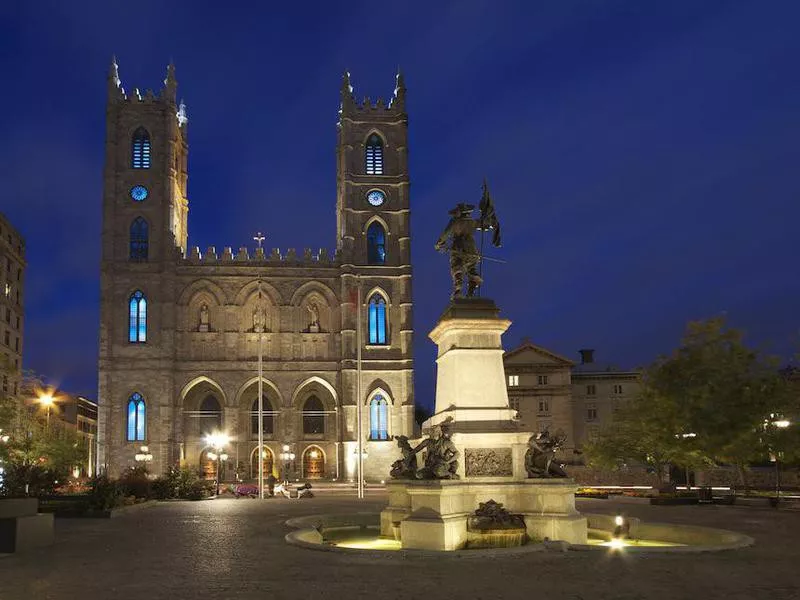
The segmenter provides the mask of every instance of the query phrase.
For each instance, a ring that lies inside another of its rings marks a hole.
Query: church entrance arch
[[[303,470],[303,477],[306,479],[319,479],[325,476],[325,455],[321,448],[315,445],[313,445],[306,448],[303,454],[302,462]]]
[[[270,448],[263,446],[263,471],[265,480],[270,474],[273,474],[274,464],[274,456]],[[250,479],[258,479],[258,447],[256,446],[252,451],[250,457]]]
[[[213,452],[213,448],[205,448],[200,452],[199,465],[199,474],[202,480],[214,480],[216,477],[216,462],[212,458],[208,456],[209,452]]]

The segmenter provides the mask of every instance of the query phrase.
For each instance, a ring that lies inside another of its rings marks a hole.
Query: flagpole
[[[264,463],[263,440],[263,334],[263,325],[258,332],[258,419],[258,476],[259,498],[264,500],[264,476],[263,469]],[[258,281],[258,304],[255,310],[261,310],[261,279],[259,274]],[[260,249],[265,237],[259,232],[255,238]]]
[[[357,290],[356,318],[357,336],[357,372],[356,395],[357,436],[358,436],[357,450],[358,454],[357,461],[357,475],[358,479],[357,492],[357,496],[360,500],[364,498],[363,471],[363,450],[362,417],[361,389],[362,385],[362,335],[361,314],[362,302],[361,295],[362,291],[361,286],[361,277],[356,274]]]

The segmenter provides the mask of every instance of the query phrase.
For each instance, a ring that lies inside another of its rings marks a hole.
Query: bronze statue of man
[[[474,205],[460,203],[449,212],[452,217],[435,245],[435,249],[441,251],[445,249],[447,241],[451,240],[449,249],[450,257],[450,269],[453,282],[453,288],[451,298],[455,299],[462,296],[465,276],[467,277],[467,286],[466,297],[472,297],[480,286],[482,281],[477,268],[480,259],[480,255],[475,244],[474,235],[479,226],[479,222],[471,217]]]

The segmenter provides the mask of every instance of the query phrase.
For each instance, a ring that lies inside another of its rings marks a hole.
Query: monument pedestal
[[[481,503],[493,500],[503,504],[508,511],[522,515],[528,535],[533,539],[563,540],[572,543],[587,543],[587,520],[575,510],[574,497],[577,487],[571,479],[528,479],[524,459],[532,432],[521,431],[516,412],[509,407],[506,384],[501,337],[511,324],[510,320],[499,318],[499,311],[492,300],[483,298],[465,298],[452,301],[429,336],[438,345],[435,414],[423,424],[423,432],[428,434],[440,426],[458,450],[457,479],[397,480],[388,483],[389,505],[381,514],[381,534],[395,538],[399,527],[401,547],[432,550],[456,550],[464,547],[467,541],[467,521]]]

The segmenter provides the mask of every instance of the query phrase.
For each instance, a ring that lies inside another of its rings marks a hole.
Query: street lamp
[[[54,396],[50,393],[44,393],[40,395],[39,394],[38,399],[39,403],[46,408],[46,423],[48,432],[50,428],[50,416],[51,408],[54,403]]]
[[[230,442],[230,436],[220,432],[214,432],[206,436],[205,439],[206,444],[212,447],[217,452],[208,452],[207,457],[216,463],[216,495],[219,496],[220,482],[220,463],[228,459],[228,455],[223,452],[224,447]]]
[[[780,453],[780,449],[774,449],[774,453],[771,457],[775,464],[776,490],[776,507],[780,503],[781,491],[780,464],[779,465]],[[765,422],[780,430],[787,429],[791,424],[792,422],[775,414],[770,414],[770,419]]]
[[[291,450],[289,445],[284,444],[282,447],[282,451],[280,455],[280,459],[285,463],[283,478],[284,482],[288,482],[288,476],[290,467],[290,463],[294,461],[296,456]]]
[[[135,462],[145,465],[153,460],[153,455],[149,451],[149,446],[141,446],[138,453],[134,455]]]

